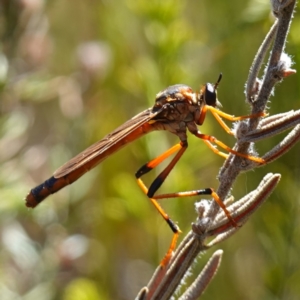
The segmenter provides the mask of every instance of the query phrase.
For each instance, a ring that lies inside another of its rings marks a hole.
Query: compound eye
[[[208,82],[205,86],[204,97],[205,103],[210,106],[216,107],[217,105],[217,95],[216,91],[215,86],[209,83]]]

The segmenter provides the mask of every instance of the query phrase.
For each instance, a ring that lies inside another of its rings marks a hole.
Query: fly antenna
[[[220,73],[220,74],[217,81],[214,86],[214,90],[216,90],[222,78],[222,73]]]

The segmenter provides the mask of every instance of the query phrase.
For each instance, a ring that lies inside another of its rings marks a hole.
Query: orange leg
[[[170,218],[165,212],[160,205],[153,195],[158,189],[162,184],[173,168],[187,148],[187,143],[180,142],[156,158],[152,160],[140,168],[135,174],[138,184],[141,188],[143,192],[147,195],[154,206],[169,225],[174,234],[181,232],[179,228]],[[149,191],[144,182],[139,178],[143,175],[149,172],[158,165],[175,152],[178,151],[175,156],[169,164],[163,171],[154,181],[151,185]]]
[[[203,134],[198,131],[195,133],[193,133],[195,136],[203,140],[213,152],[221,156],[226,158],[226,154],[220,151],[211,144],[212,143],[213,143],[219,146],[229,152],[235,155],[246,158],[252,161],[256,162],[260,164],[264,164],[266,163],[265,160],[259,157],[252,156],[247,154],[241,153],[232,149],[214,137],[209,135]]]
[[[235,121],[239,121],[252,118],[263,117],[267,115],[265,112],[255,114],[242,116],[238,116],[236,117],[229,114],[223,112],[211,106],[205,105],[202,111],[200,118],[200,124],[202,124],[204,120],[207,110],[209,110],[224,130],[229,134],[233,135],[233,132],[231,130],[222,119],[221,117],[233,122]],[[266,162],[264,159],[245,154],[240,153],[232,149],[214,137],[202,134],[199,132],[193,133],[198,137],[204,140],[204,141],[214,153],[226,158],[226,154],[225,154],[214,147],[211,143],[214,143],[229,152],[238,156],[243,157],[261,164],[265,164]]]
[[[167,253],[161,263],[162,266],[164,266],[168,263],[175,248],[178,237],[180,230],[178,226],[173,222],[165,211],[161,207],[157,200],[168,198],[185,197],[200,195],[211,195],[223,210],[229,220],[234,227],[237,227],[237,224],[231,216],[225,205],[215,192],[210,188],[199,190],[190,191],[173,193],[157,195],[154,195],[163,183],[169,174],[181,157],[186,150],[188,145],[187,142],[180,142],[156,158],[152,160],[140,168],[136,173],[136,177],[138,184],[142,190],[149,198],[151,202],[170,227],[174,234],[170,247]],[[150,186],[148,189],[140,177],[149,172],[154,168],[164,161],[168,157],[176,152],[177,151],[176,155],[174,157],[164,170],[160,173]],[[207,141],[211,146],[211,147],[215,149],[210,143],[211,142]],[[228,155],[224,154],[224,158]]]
[[[170,219],[168,215],[164,213],[164,212],[159,204],[157,200],[165,199],[170,198],[174,198],[189,197],[201,195],[209,195],[213,197],[214,199],[222,209],[229,220],[234,227],[238,226],[223,202],[212,188],[205,188],[207,189],[195,190],[191,191],[179,192],[164,194],[157,195],[150,198],[151,202],[152,202],[163,217],[168,223],[170,225],[169,223]],[[144,192],[147,196],[148,195],[149,191],[142,180],[139,177],[137,180],[138,184]],[[171,228],[175,234],[176,233],[172,228],[171,226]],[[174,224],[173,221],[172,224]]]
[[[180,142],[156,158],[152,160],[140,168],[135,174],[138,184],[144,193],[148,196],[152,203],[169,225],[175,234],[179,229],[164,211],[159,204],[157,200],[169,198],[186,197],[201,195],[211,195],[223,210],[233,226],[236,226],[236,223],[233,219],[222,201],[214,191],[210,188],[205,189],[181,192],[164,194],[158,195],[154,195],[161,186],[169,174],[183,154],[186,150],[188,145],[187,142]],[[165,160],[169,156],[176,152],[178,151],[175,156],[167,166],[155,179],[148,189],[140,177],[149,172],[155,167]],[[214,138],[210,136],[203,135],[199,133],[196,136],[203,139],[211,148],[214,152],[224,157],[228,157],[226,154],[213,147],[213,145],[209,142],[213,142],[219,145],[223,145],[224,148],[230,152],[232,151],[237,154],[237,152],[228,147]]]
[[[156,199],[152,198],[149,198],[151,202],[157,210],[167,223],[173,232],[173,237],[170,245],[168,250],[166,254],[160,263],[161,266],[164,267],[167,265],[170,260],[175,249],[179,234],[181,231],[177,224],[174,223],[169,216],[162,208]],[[138,184],[146,195],[148,194],[148,189],[140,178],[137,178],[137,180]]]
[[[224,122],[220,117],[222,117],[228,120],[234,122],[252,118],[263,117],[268,115],[265,113],[264,112],[250,115],[240,116],[235,116],[225,113],[220,110],[219,110],[214,107],[206,105],[205,108],[205,113],[208,109],[210,111],[222,127],[227,133],[232,134],[231,130],[230,129]]]
[[[175,232],[177,233],[174,233],[171,243],[168,250],[166,254],[160,263],[161,266],[164,267],[168,264],[176,247],[176,245],[178,238],[180,232]]]

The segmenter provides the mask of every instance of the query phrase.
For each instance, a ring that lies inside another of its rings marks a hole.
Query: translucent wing
[[[55,171],[54,176],[56,178],[60,178],[66,176],[70,173],[80,168],[84,168],[86,172],[87,171],[94,167],[111,154],[116,151],[129,142],[130,142],[143,135],[143,126],[156,116],[160,111],[154,112],[149,108],[134,117],[123,124],[107,135],[101,140],[92,145],[66,163],[57,170]]]

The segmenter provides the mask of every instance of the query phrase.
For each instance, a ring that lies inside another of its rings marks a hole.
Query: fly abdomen
[[[62,178],[57,179],[53,175],[52,177],[45,181],[45,182],[34,188],[30,191],[25,200],[26,200],[26,206],[28,207],[32,207],[32,208],[36,206],[47,197],[51,194],[55,193],[56,192],[65,186],[66,185],[62,185],[60,181],[64,179]]]

